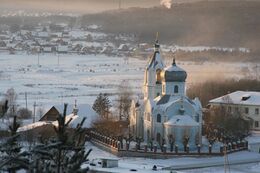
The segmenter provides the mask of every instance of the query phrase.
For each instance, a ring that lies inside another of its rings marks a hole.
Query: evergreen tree
[[[19,170],[24,169],[28,169],[29,165],[28,153],[25,151],[22,152],[21,149],[22,148],[18,143],[19,134],[17,134],[17,129],[18,129],[20,125],[18,124],[16,120],[16,116],[15,115],[13,121],[12,125],[9,126],[9,131],[10,129],[11,136],[8,138],[1,144],[0,149],[1,155],[0,170],[9,172],[10,173],[14,173]]]
[[[102,118],[104,118],[108,119],[109,111],[112,106],[110,101],[107,95],[108,94],[104,94],[100,93],[97,97],[92,107],[94,111],[95,110]]]
[[[1,107],[0,117],[3,118],[9,107],[8,106],[8,100],[6,100],[3,106],[2,104]]]
[[[85,119],[81,122],[73,132],[70,136],[68,133],[68,125],[72,119],[66,121],[66,114],[67,104],[64,104],[64,110],[63,115],[59,115],[58,120],[58,126],[54,127],[56,134],[56,138],[53,139],[44,144],[37,145],[32,152],[32,158],[33,162],[31,172],[40,173],[48,172],[59,173],[84,173],[89,170],[86,168],[81,168],[81,166],[86,160],[91,151],[91,148],[86,154],[85,149],[85,138],[83,135],[84,130],[82,128],[83,122],[84,124]]]

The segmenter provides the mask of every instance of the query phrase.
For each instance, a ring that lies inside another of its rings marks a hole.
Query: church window
[[[163,84],[162,88],[162,92],[165,93],[165,85]]]
[[[196,121],[199,122],[199,115],[196,116]]]
[[[162,79],[161,78],[161,70],[159,69],[157,70],[156,71],[156,82],[157,84],[161,84]]]
[[[178,86],[176,84],[174,87],[174,93],[178,93]]]
[[[159,114],[157,114],[157,122],[160,123],[161,123],[161,115]]]
[[[161,134],[159,133],[158,132],[156,136],[156,140],[160,145],[161,143]]]

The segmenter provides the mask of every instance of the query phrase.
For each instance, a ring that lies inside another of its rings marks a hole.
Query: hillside
[[[227,1],[229,2],[220,1],[204,2],[176,4],[175,3],[171,9],[166,9],[162,7],[146,8],[133,8],[125,10],[121,10],[106,12],[98,14],[86,15],[83,18],[83,24],[95,23],[103,26],[103,31],[110,33],[132,33],[137,35],[141,42],[150,42],[154,40],[155,32],[160,31],[160,40],[164,43],[174,43],[180,45],[198,46],[199,45],[230,47],[246,47],[251,49],[254,55],[259,55],[260,35],[260,2],[249,1],[245,2],[241,1]]]

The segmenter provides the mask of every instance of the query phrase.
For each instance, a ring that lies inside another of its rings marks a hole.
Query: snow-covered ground
[[[223,162],[223,166],[216,166],[205,168],[181,170],[176,172],[181,173],[206,173],[210,172],[215,173],[221,173],[225,172],[224,161],[225,163],[225,158],[220,156],[216,157],[202,157],[198,158],[194,157],[179,157],[168,159],[158,159],[136,158],[130,158],[122,157],[124,158],[119,158],[96,147],[89,143],[88,143],[86,149],[92,148],[93,150],[89,157],[90,163],[96,163],[96,166],[93,166],[92,169],[102,170],[98,164],[98,158],[118,158],[119,160],[119,168],[113,168],[102,169],[106,171],[116,172],[120,172],[124,173],[127,172],[131,172],[130,169],[135,169],[139,172],[152,172],[153,165],[156,165],[159,170],[156,172],[163,172],[161,173],[168,172],[168,173],[171,171],[162,170],[162,168],[174,166],[172,167],[184,167],[192,165],[213,164],[219,163],[221,165]],[[234,153],[228,155],[228,161],[231,165],[233,163],[254,160],[259,160],[254,163],[238,164],[226,166],[226,171],[232,173],[259,173],[260,168],[260,164],[259,162],[260,158],[260,154],[258,153],[244,151],[242,152]]]
[[[18,104],[21,106],[25,106],[25,92],[27,92],[28,102],[28,107],[32,110],[34,101],[39,106],[47,108],[52,105],[64,103],[64,102],[73,103],[76,98],[79,104],[92,104],[96,97],[100,92],[112,94],[111,99],[114,99],[119,85],[123,80],[127,81],[136,95],[141,93],[144,70],[148,60],[142,60],[131,58],[126,61],[126,59],[121,57],[109,57],[102,55],[73,55],[67,54],[58,56],[54,54],[41,54],[39,57],[39,62],[40,66],[38,66],[38,55],[33,55],[21,54],[11,55],[4,53],[0,53],[0,99],[8,88],[13,87],[18,94]],[[200,82],[206,79],[218,76],[235,77],[241,77],[240,73],[242,68],[250,68],[253,64],[246,64],[232,63],[234,64],[208,63],[199,64],[192,62],[176,62],[188,72],[187,85],[196,82]],[[171,60],[166,60],[167,65],[171,64]]]

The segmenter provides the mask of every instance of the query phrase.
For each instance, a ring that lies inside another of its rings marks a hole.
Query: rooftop
[[[217,103],[236,104],[245,105],[260,105],[260,92],[248,91],[238,91],[231,93],[211,100],[208,102],[212,104]]]

